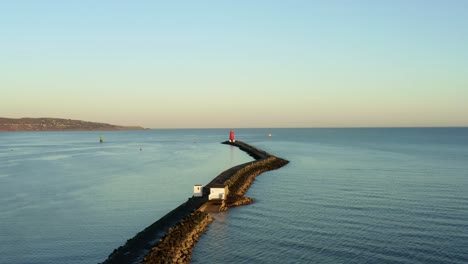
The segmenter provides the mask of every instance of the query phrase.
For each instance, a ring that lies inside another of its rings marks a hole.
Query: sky
[[[153,1],[83,0],[79,1],[23,0],[14,1],[0,0],[0,117],[51,117],[76,119],[124,125],[140,125],[148,128],[367,127],[468,126],[468,1],[420,1],[416,0],[374,1],[345,0],[303,1],[248,0],[228,1]]]

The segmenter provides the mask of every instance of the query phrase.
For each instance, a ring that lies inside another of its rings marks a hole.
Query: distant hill
[[[106,130],[142,130],[145,128],[138,126],[121,126],[102,123],[90,122],[78,120],[65,119],[53,118],[21,118],[19,119],[3,118],[0,117],[0,131],[83,131]]]

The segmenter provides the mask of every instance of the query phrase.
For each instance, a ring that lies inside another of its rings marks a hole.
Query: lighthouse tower
[[[230,132],[229,138],[229,142],[235,142],[235,137],[234,132],[232,129]]]

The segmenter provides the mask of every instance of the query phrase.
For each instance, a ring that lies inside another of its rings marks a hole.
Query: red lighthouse
[[[229,142],[235,142],[235,137],[234,132],[232,129],[230,132],[229,138]]]

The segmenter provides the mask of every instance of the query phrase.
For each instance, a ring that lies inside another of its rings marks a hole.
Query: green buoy
[[[103,135],[100,135],[100,143],[103,143],[104,139],[103,141]]]

